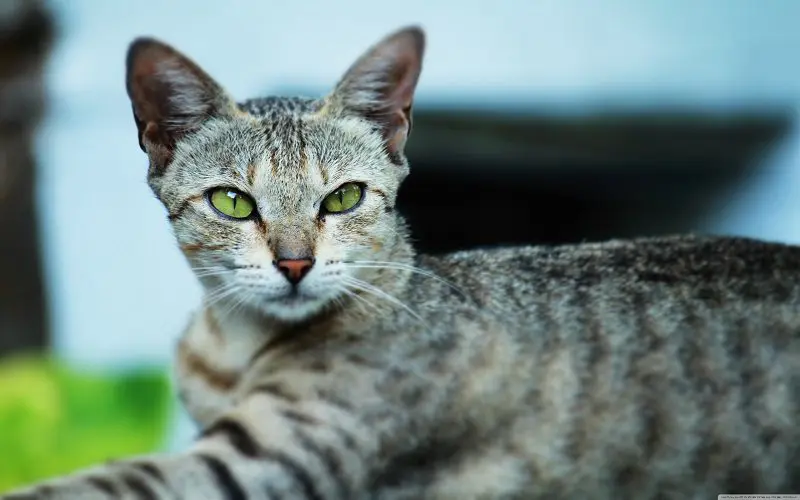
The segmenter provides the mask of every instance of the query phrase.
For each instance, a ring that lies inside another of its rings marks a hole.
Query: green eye
[[[359,184],[353,183],[349,183],[340,187],[325,198],[322,203],[324,210],[329,213],[340,213],[348,210],[354,207],[362,198],[362,188]]]
[[[231,188],[216,188],[211,192],[209,200],[214,208],[224,215],[238,219],[244,219],[249,217],[254,211],[254,203],[251,198]]]

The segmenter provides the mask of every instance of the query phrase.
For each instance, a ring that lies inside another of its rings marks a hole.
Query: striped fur
[[[182,115],[193,130],[171,129],[173,122],[149,122],[139,102],[139,131],[151,159],[149,182],[166,207],[179,244],[208,293],[181,339],[176,364],[181,398],[203,431],[193,446],[179,454],[132,458],[77,473],[4,498],[269,499],[468,499],[569,498],[706,499],[722,493],[799,493],[800,484],[800,248],[739,238],[682,236],[568,246],[479,250],[435,257],[414,255],[402,218],[393,210],[397,190],[408,168],[397,137],[410,129],[407,99],[395,87],[417,79],[409,60],[421,58],[421,33],[412,28],[385,39],[325,100],[263,98],[232,106],[223,95],[205,96],[199,91],[219,88],[203,81],[195,66],[185,65],[198,81],[180,77],[207,106],[204,124]],[[234,222],[215,215],[201,193],[214,185],[235,186],[258,201],[258,219]],[[317,261],[299,287],[306,298],[287,299],[283,278],[270,264],[278,253],[310,250]],[[356,210],[337,216],[316,217],[316,203],[344,180],[365,182],[365,198]],[[377,121],[364,109],[383,99],[372,108],[403,115]],[[356,74],[370,79],[343,98]],[[180,61],[172,50],[159,46],[160,56]],[[361,98],[366,107],[340,105]],[[354,261],[381,261],[393,264],[358,264]],[[376,52],[381,64],[369,66]]]

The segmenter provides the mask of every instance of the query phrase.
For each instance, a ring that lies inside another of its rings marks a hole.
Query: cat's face
[[[393,210],[398,187],[409,170],[402,150],[410,127],[410,106],[420,67],[423,41],[421,31],[409,29],[396,33],[371,49],[350,69],[332,94],[322,100],[280,99],[253,100],[238,106],[205,73],[173,49],[152,40],[135,41],[129,53],[128,86],[143,147],[150,157],[149,183],[167,208],[179,244],[207,292],[207,300],[233,312],[242,306],[285,321],[303,320],[365,288],[373,287],[377,269],[408,252],[402,225]]]
[[[393,210],[396,192],[406,168],[389,162],[380,139],[359,121],[348,119],[332,119],[310,115],[306,117],[285,117],[286,122],[244,119],[220,123],[218,127],[206,129],[184,147],[178,147],[172,164],[160,182],[160,197],[177,211],[172,222],[178,242],[214,301],[251,306],[273,316],[288,320],[305,318],[337,298],[366,285],[374,269],[365,266],[370,262],[390,261],[397,237],[397,218]]]

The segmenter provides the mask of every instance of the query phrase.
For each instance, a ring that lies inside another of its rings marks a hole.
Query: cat
[[[410,168],[403,149],[412,127],[412,102],[422,66],[425,37],[420,27],[407,27],[387,36],[358,58],[328,95],[319,99],[265,97],[237,103],[194,62],[162,42],[142,37],[131,44],[127,60],[127,85],[141,146],[149,158],[148,183],[166,208],[177,242],[206,291],[204,299],[178,344],[176,370],[180,398],[203,431],[185,452],[126,458],[21,490],[2,499],[38,498],[245,499],[709,499],[723,493],[800,493],[800,247],[736,237],[684,235],[576,245],[479,249],[438,256],[416,255],[394,200]]]

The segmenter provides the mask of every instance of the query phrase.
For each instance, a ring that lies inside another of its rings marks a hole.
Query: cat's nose
[[[306,258],[304,259],[281,259],[276,261],[275,264],[279,271],[286,277],[288,281],[294,285],[298,284],[310,270],[314,264],[314,260]]]

